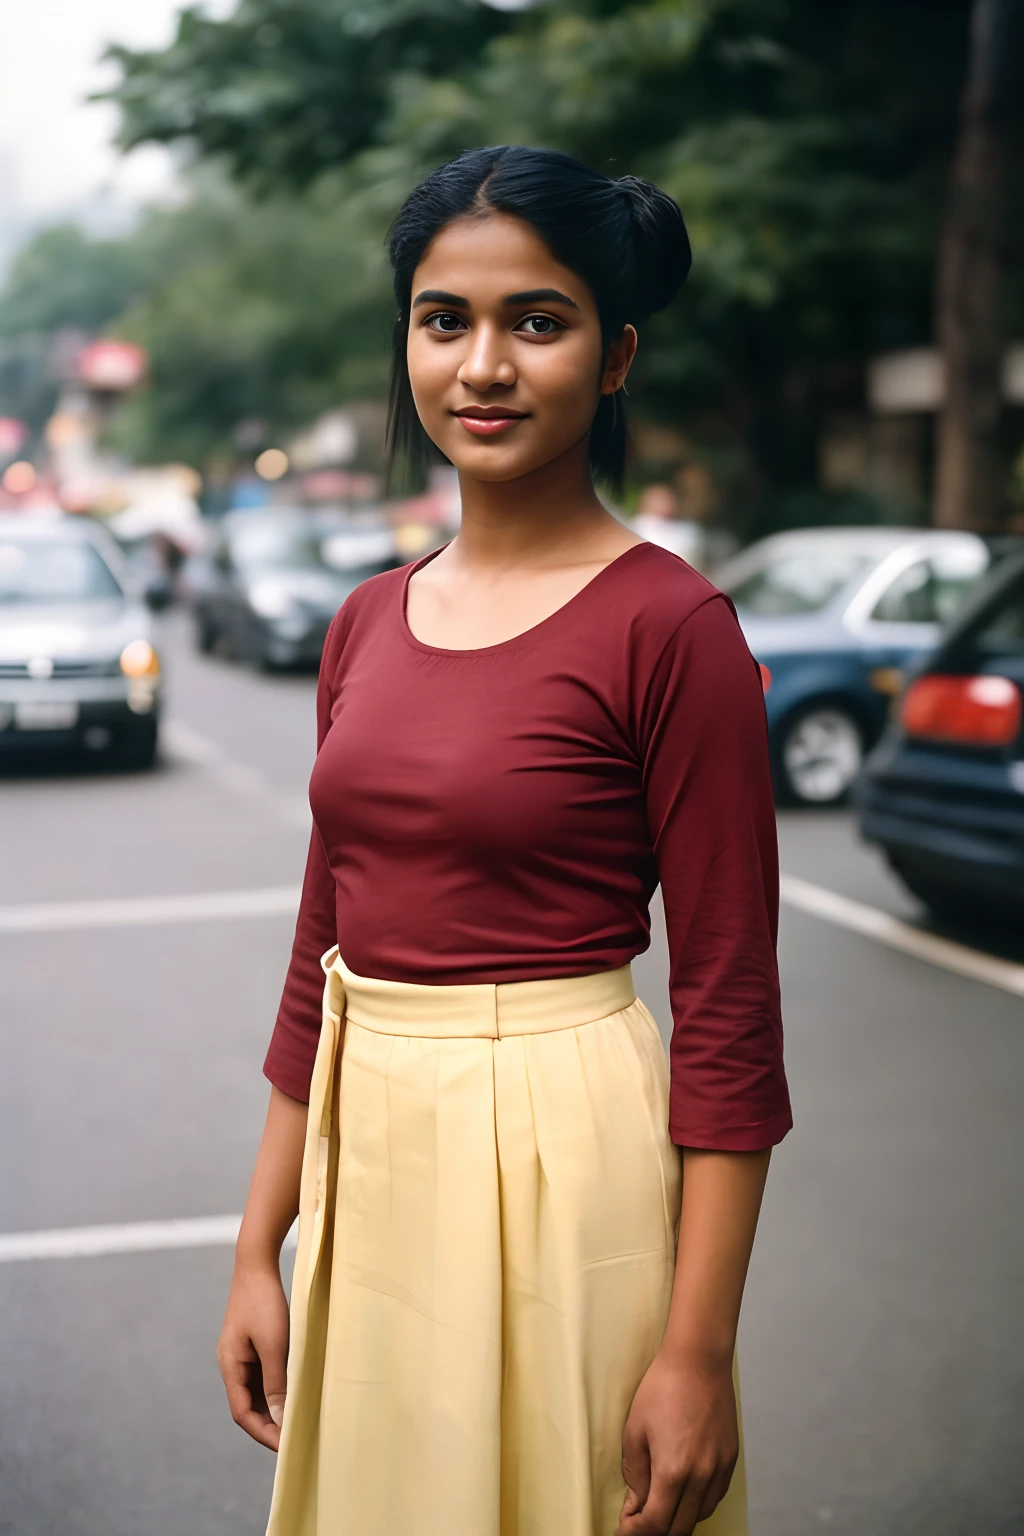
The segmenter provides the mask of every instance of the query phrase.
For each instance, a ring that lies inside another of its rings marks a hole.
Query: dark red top
[[[405,619],[405,595],[412,566],[369,579],[345,602],[327,634],[318,690],[318,754],[309,785],[314,824],[291,963],[265,1071],[285,1094],[306,1100],[321,1022],[322,954],[335,944],[357,975],[429,984],[485,983],[578,976],[621,966],[649,946],[649,901],[661,881],[669,942],[673,1018],[670,1134],[678,1144],[726,1150],[760,1149],[780,1141],[792,1124],[785,1076],[775,946],[778,903],[777,846],[761,681],[727,599],[675,555],[645,543],[622,554],[557,612],[513,640],[471,651],[446,651],[417,641]]]

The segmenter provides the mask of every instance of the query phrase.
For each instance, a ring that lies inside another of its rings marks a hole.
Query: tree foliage
[[[561,146],[613,174],[634,172],[655,178],[678,198],[696,250],[694,272],[680,302],[649,324],[631,397],[640,417],[682,428],[767,517],[772,499],[813,486],[817,434],[823,414],[860,403],[862,359],[875,349],[929,341],[937,240],[964,68],[971,0],[604,0],[546,0],[516,14],[465,0],[244,0],[226,21],[186,9],[171,47],[154,53],[114,47],[122,144],[184,142],[239,183],[248,195],[170,218],[184,244],[177,267],[128,303],[121,324],[155,353],[149,431],[210,444],[234,413],[298,414],[327,390],[379,389],[380,330],[389,305],[379,248],[391,212],[423,171],[472,144],[517,141]],[[1007,303],[1022,308],[1020,280],[1009,284]]]
[[[213,21],[194,7],[181,12],[176,39],[167,50],[141,52],[114,45],[107,56],[121,68],[121,83],[114,94],[124,113],[120,141],[126,149],[145,141],[168,143],[190,138],[204,156],[225,155],[235,173],[259,189],[294,190],[374,143],[389,108],[394,76],[409,72],[424,79],[444,73],[454,58],[473,57],[510,24],[505,17],[473,0],[244,0],[228,20]]]
[[[112,428],[117,446],[142,459],[182,458],[200,464],[231,451],[233,430],[240,420],[258,416],[271,430],[288,428],[341,399],[384,391],[384,350],[389,313],[379,241],[355,238],[343,200],[325,195],[299,200],[280,196],[255,204],[207,177],[184,206],[150,213],[135,232],[118,240],[93,241],[76,230],[45,231],[24,250],[0,299],[0,410],[27,415],[37,429],[52,408],[56,385],[52,357],[61,332],[118,334],[143,345],[151,359],[148,386],[126,402]]]

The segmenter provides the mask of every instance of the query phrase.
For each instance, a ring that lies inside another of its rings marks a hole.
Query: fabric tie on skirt
[[[613,1536],[622,1500],[621,1434],[635,1390],[660,1344],[671,1294],[680,1198],[680,1161],[667,1133],[668,1068],[657,1026],[635,993],[629,968],[566,980],[448,986],[407,984],[358,977],[333,950],[326,955],[323,1027],[311,1087],[292,1298],[288,1391],[269,1536]],[[697,1527],[702,1536],[747,1536],[745,1480],[742,1451],[729,1492],[711,1518]]]

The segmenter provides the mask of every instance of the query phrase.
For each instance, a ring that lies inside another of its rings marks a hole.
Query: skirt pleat
[[[657,1027],[641,1001],[578,1025],[549,1017],[552,1006],[572,1022],[580,982],[546,983],[544,1026],[535,1032],[445,1035],[439,993],[477,994],[494,988],[406,988],[405,993],[430,993],[429,1024],[406,1025],[410,1004],[400,985],[354,978],[332,952],[304,1163],[286,1410],[268,1536],[613,1536],[625,1491],[620,1468],[622,1431],[634,1393],[661,1342],[670,1301],[681,1190],[679,1157],[668,1136],[668,1072]],[[697,1527],[702,1536],[748,1536],[743,1449],[728,1493],[712,1517]],[[368,1028],[346,1013],[346,989],[358,998],[360,986],[394,989],[396,1022]]]

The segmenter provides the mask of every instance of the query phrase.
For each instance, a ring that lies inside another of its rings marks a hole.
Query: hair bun
[[[639,320],[668,306],[683,285],[692,264],[691,247],[681,212],[675,201],[658,187],[638,177],[628,175],[617,179],[614,184],[626,201],[632,215],[634,229],[633,310]]]

